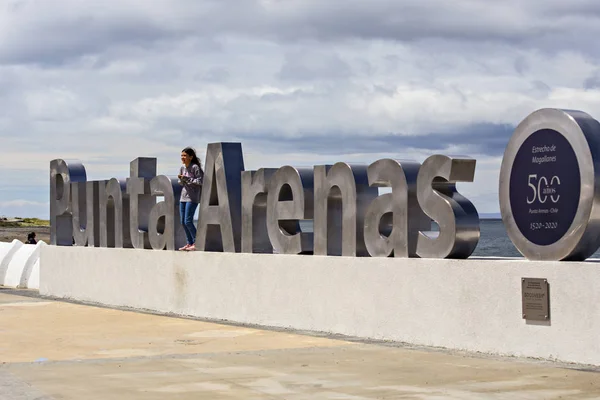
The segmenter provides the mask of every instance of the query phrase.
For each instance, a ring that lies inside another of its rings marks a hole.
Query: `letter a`
[[[241,173],[244,169],[243,157],[241,143],[212,143],[207,146],[204,181],[201,195],[196,245],[197,250],[206,251],[240,252],[241,248]]]

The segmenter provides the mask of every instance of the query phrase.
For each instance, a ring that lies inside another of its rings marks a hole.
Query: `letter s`
[[[417,199],[424,213],[438,223],[440,231],[437,236],[420,231],[417,243],[417,256],[425,258],[468,258],[474,250],[479,240],[480,234],[478,213],[473,204],[456,190],[455,182],[473,182],[476,160],[465,157],[458,158],[441,155],[433,155],[426,159],[420,168],[417,180]]]

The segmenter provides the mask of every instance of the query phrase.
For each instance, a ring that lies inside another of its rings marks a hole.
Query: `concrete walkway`
[[[442,351],[420,350],[235,326],[72,304],[16,295],[0,290],[0,398],[13,400],[84,399],[346,399],[600,399],[600,373],[573,369],[550,364],[460,355]]]

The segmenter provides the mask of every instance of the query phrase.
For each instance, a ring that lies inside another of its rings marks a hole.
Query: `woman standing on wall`
[[[178,174],[179,182],[183,187],[181,192],[180,201],[180,218],[186,234],[187,244],[178,250],[187,251],[195,251],[196,228],[194,224],[194,215],[200,199],[204,173],[202,169],[200,161],[197,157],[194,148],[187,147],[181,151],[181,157],[182,165]]]

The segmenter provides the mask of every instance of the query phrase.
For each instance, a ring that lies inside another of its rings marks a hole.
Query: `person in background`
[[[195,212],[199,202],[201,193],[204,173],[202,169],[200,160],[198,158],[194,149],[187,146],[181,153],[181,157],[182,165],[178,174],[179,182],[183,187],[181,192],[180,201],[180,219],[186,234],[187,244],[178,250],[185,251],[195,251],[196,228],[193,221]]]
[[[36,238],[36,234],[35,232],[31,232],[30,234],[29,232],[27,239],[26,244],[37,244]]]

